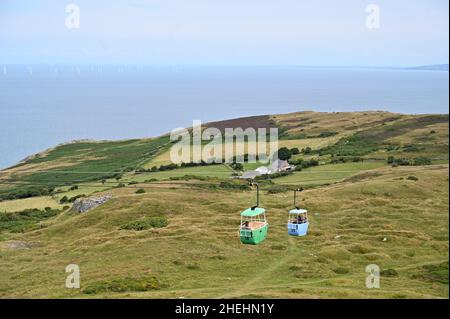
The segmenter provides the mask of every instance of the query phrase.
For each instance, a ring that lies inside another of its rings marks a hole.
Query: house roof
[[[261,214],[265,213],[265,209],[263,208],[257,207],[253,209],[251,208],[250,208],[246,210],[241,213],[241,216],[246,217],[254,217]]]
[[[270,171],[268,167],[262,166],[260,167],[258,167],[255,171],[262,173],[266,173]]]
[[[290,164],[287,162],[289,161],[283,160],[278,159],[271,164],[271,168],[274,170],[278,170],[278,169],[290,167]]]
[[[307,210],[303,209],[296,209],[292,210],[288,213],[293,214],[303,214],[307,213]]]

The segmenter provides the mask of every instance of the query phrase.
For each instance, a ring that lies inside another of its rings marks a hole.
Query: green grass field
[[[156,139],[130,140],[115,142],[84,142],[68,144],[59,146],[45,154],[31,159],[10,169],[9,176],[12,180],[18,180],[31,183],[45,183],[51,185],[59,185],[67,183],[93,181],[97,180],[109,175],[129,169],[134,169],[148,158],[156,154],[159,149],[164,147],[169,141],[168,137],[161,137]]]
[[[292,174],[285,177],[274,179],[275,184],[307,186],[316,186],[334,183],[341,181],[363,171],[367,171],[385,166],[386,166],[386,163],[382,161],[377,161],[375,162],[349,163],[324,165],[310,168]]]
[[[31,208],[44,209],[45,207],[58,208],[63,207],[58,202],[58,201],[53,198],[49,196],[44,196],[42,197],[37,197],[7,201],[0,202],[0,212],[16,212]]]
[[[172,170],[156,172],[148,173],[144,173],[128,175],[122,180],[126,182],[132,181],[136,181],[141,182],[152,179],[161,180],[166,180],[175,177],[182,177],[186,175],[198,176],[205,177],[214,177],[224,179],[228,179],[232,171],[224,165],[211,165],[211,166],[183,168]]]

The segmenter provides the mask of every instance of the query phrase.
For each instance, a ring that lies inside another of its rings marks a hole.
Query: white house
[[[295,169],[295,166],[290,165],[287,160],[280,160],[278,159],[271,164],[270,169],[270,170],[272,174],[274,173],[288,171]]]
[[[237,178],[244,179],[253,179],[257,176],[263,175],[267,175],[276,173],[281,172],[290,171],[295,169],[295,166],[290,165],[287,161],[278,159],[274,162],[268,167],[264,166],[259,167],[255,170],[251,171],[247,171],[245,172],[239,177]]]
[[[258,168],[255,171],[261,174],[261,175],[270,174],[270,169],[268,167],[262,166]]]

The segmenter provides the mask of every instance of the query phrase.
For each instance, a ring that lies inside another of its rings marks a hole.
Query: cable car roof
[[[303,214],[307,213],[307,210],[303,209],[296,209],[292,210],[288,213],[293,214]]]
[[[264,208],[257,207],[254,209],[250,208],[246,210],[241,213],[241,216],[246,217],[254,217],[258,215],[266,213]]]

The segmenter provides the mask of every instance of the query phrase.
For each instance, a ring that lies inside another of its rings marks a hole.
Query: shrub
[[[166,218],[164,217],[150,217],[142,220],[139,220],[131,222],[121,226],[120,229],[123,230],[131,230],[140,231],[145,230],[151,228],[162,228],[167,226],[168,222]]]
[[[305,161],[302,163],[302,167],[305,168],[307,168],[317,166],[319,165],[319,161],[315,159],[310,159],[309,161]]]
[[[322,138],[334,136],[338,134],[337,132],[323,132],[319,134],[318,137]]]
[[[334,268],[333,271],[334,272],[337,274],[348,274],[349,272],[350,271],[346,268],[342,267],[336,267],[338,268]]]
[[[240,163],[234,163],[230,164],[230,167],[237,171],[242,171],[244,170],[244,166]]]
[[[252,189],[251,188],[248,184],[232,182],[233,181],[223,181],[219,184],[219,188],[228,189],[248,190]]]
[[[278,158],[281,160],[289,160],[292,156],[292,151],[285,147],[283,147],[278,150]]]
[[[15,233],[23,232],[27,231],[32,230],[38,227],[39,222],[55,216],[60,213],[60,210],[48,208],[43,210],[35,209],[29,209],[18,212],[12,213],[8,213],[0,214],[0,231],[5,230]]]
[[[412,276],[415,278],[426,280],[430,282],[437,282],[448,285],[449,283],[449,261],[438,264],[432,264],[423,266],[420,274]]]
[[[373,138],[366,135],[362,132],[359,132],[349,137],[345,137],[339,140],[336,144],[322,148],[318,153],[322,155],[330,154],[334,154],[338,156],[361,156],[366,155],[377,150],[378,149],[378,145],[377,141]]]
[[[397,159],[391,156],[388,159],[388,163],[395,167],[396,166],[422,166],[431,165],[432,163],[431,159],[430,159],[426,157],[418,157],[413,159],[409,159],[399,158]]]
[[[69,202],[69,200],[67,196],[63,196],[60,200],[60,204],[64,204]]]
[[[347,162],[347,159],[343,157],[334,157],[336,158],[332,158],[330,162],[330,164],[334,164],[345,163]]]
[[[109,292],[141,292],[146,291],[155,290],[159,289],[159,284],[158,280],[154,277],[147,277],[133,278],[127,277],[129,278],[121,278],[115,279],[108,281],[102,281],[91,284],[86,287],[83,291],[86,294],[95,294]]]
[[[418,177],[414,176],[410,176],[406,179],[409,180],[414,181],[418,181],[419,180]]]
[[[143,188],[139,189],[134,193],[139,194],[144,194],[146,192],[145,189],[141,189]]]
[[[387,269],[380,272],[381,277],[382,276],[385,277],[394,277],[398,276],[398,272],[394,269]]]
[[[202,161],[199,163],[192,162],[184,163],[184,162],[179,165],[173,163],[166,165],[162,165],[158,167],[156,166],[151,167],[151,169],[140,168],[135,171],[136,174],[144,173],[149,172],[153,172],[164,171],[173,170],[181,168],[194,167],[212,165],[220,165],[220,163],[215,163],[215,161],[209,162]],[[234,162],[236,162],[235,159]]]
[[[21,199],[34,197],[45,196],[53,195],[54,193],[55,188],[53,187],[45,187],[41,188],[35,187],[26,187],[28,188],[23,187],[25,188],[16,189],[0,194],[0,200],[8,200]]]
[[[351,246],[350,246],[347,250],[355,254],[365,254],[370,252],[370,249],[362,245],[356,244]]]
[[[167,165],[162,165],[159,167],[159,171],[163,171],[172,170],[179,168],[180,167],[176,164],[172,163]]]
[[[300,154],[300,150],[297,148],[292,148],[291,151],[292,155],[296,155]]]
[[[296,166],[296,170],[300,170],[303,168],[307,168],[317,166],[319,165],[319,161],[315,159],[305,160],[301,159],[297,159],[299,160],[289,162],[291,163],[291,164]]]
[[[426,157],[418,157],[413,160],[413,165],[416,166],[420,166],[431,165],[432,163],[431,159],[430,159]]]
[[[186,268],[190,270],[199,270],[200,268],[201,267],[197,264],[188,264]]]
[[[293,172],[291,171],[286,171],[284,172],[280,172],[272,174],[268,174],[256,176],[255,179],[256,181],[260,181],[274,179],[286,176],[293,174]]]
[[[179,176],[170,177],[169,180],[187,180],[185,181],[192,180],[196,180],[205,181],[209,179],[211,179],[211,177],[207,176],[201,176],[186,174],[187,175]]]
[[[77,199],[82,198],[87,196],[84,194],[80,194],[78,195],[77,195],[73,197],[72,197],[67,201],[70,203],[74,203]]]

